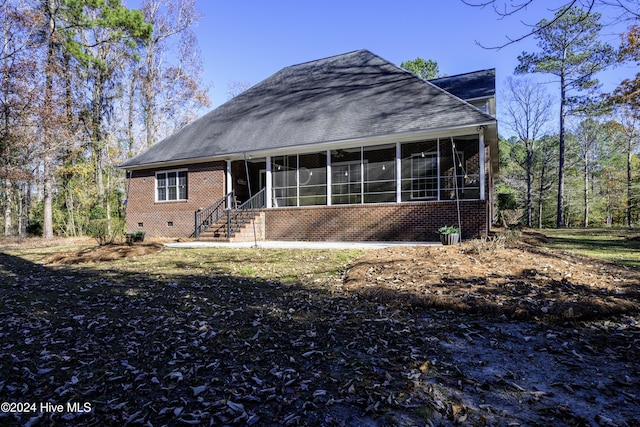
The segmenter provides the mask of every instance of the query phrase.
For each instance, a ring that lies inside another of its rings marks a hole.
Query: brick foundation
[[[437,229],[445,225],[458,225],[456,202],[416,202],[414,203],[325,206],[269,209],[265,211],[266,232],[265,236],[267,240],[349,241],[438,241]],[[487,201],[460,201],[463,238],[473,238],[487,235],[487,224],[488,206]]]

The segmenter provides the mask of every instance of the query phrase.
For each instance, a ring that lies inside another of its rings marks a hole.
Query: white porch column
[[[440,142],[440,138],[439,138],[437,139],[436,140],[436,149],[437,171],[437,200],[440,201],[441,199],[441,188],[440,190],[441,182],[441,159]],[[455,166],[455,161],[454,163],[454,168]]]
[[[396,203],[401,203],[402,199],[401,190],[401,183],[402,173],[401,166],[402,168],[401,159],[401,145],[398,141],[396,144],[395,167],[396,165]]]
[[[331,161],[331,150],[327,150],[326,153],[326,185],[327,201],[327,205],[330,206],[332,205],[332,184]]]
[[[231,160],[226,160],[226,184],[225,195],[232,191],[233,191],[233,184],[231,170]]]
[[[266,156],[266,186],[265,193],[266,207],[271,209],[272,205],[272,169],[271,156]]]
[[[479,127],[479,170],[480,200],[485,200],[485,152],[484,131],[484,127]]]

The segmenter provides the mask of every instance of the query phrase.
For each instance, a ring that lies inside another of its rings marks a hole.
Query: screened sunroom
[[[480,135],[473,135],[434,139],[425,141],[328,150],[319,152],[268,157],[262,165],[266,165],[266,174],[253,186],[253,192],[260,191],[261,182],[267,189],[269,208],[300,206],[329,205],[451,200],[458,199],[483,199],[484,153]]]

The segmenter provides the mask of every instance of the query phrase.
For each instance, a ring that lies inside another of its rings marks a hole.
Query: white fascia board
[[[362,146],[366,147],[396,143],[401,143],[456,136],[476,134],[479,128],[485,126],[496,126],[495,120],[469,125],[448,127],[429,130],[417,131],[351,139],[282,147],[272,149],[230,153],[224,155],[177,160],[168,162],[160,162],[123,168],[128,171],[181,166],[193,164],[231,160],[244,160],[245,154],[248,160],[273,156],[312,153],[335,149],[344,149]]]

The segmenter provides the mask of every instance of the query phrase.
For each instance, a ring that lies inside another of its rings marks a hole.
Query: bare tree
[[[550,12],[555,13],[555,17],[547,22],[545,27],[523,22],[524,26],[530,29],[518,35],[506,35],[504,43],[493,46],[489,46],[476,42],[482,47],[488,49],[500,49],[536,35],[553,25],[567,13],[568,9],[575,7],[579,7],[587,11],[587,16],[599,10],[617,11],[612,22],[633,21],[640,18],[640,2],[636,0],[565,0],[549,8]],[[542,0],[521,0],[517,1],[505,0],[461,0],[465,5],[484,9],[491,8],[499,19],[505,19],[525,14],[531,5],[542,3]]]
[[[227,85],[228,90],[227,91],[227,96],[229,100],[237,96],[251,87],[251,83],[240,81],[229,81]]]
[[[601,124],[591,118],[589,118],[580,122],[574,132],[579,149],[579,154],[582,161],[583,187],[583,227],[589,227],[589,207],[590,199],[589,195],[590,185],[590,179],[592,172],[592,167],[596,154],[595,152],[598,147],[598,143],[602,136],[601,128]]]
[[[539,152],[540,154],[538,170],[539,180],[538,191],[538,207],[537,211],[538,219],[538,228],[542,228],[544,215],[543,214],[544,207],[547,194],[554,184],[554,178],[550,174],[553,168],[553,165],[557,163],[557,158],[556,154],[557,150],[557,141],[550,137],[543,137],[540,142],[540,147]]]
[[[519,142],[525,149],[525,160],[519,165],[525,170],[526,192],[526,224],[531,228],[533,215],[533,168],[534,158],[539,150],[539,139],[542,135],[551,118],[551,109],[553,102],[551,97],[541,85],[534,83],[530,78],[522,78],[518,79],[508,76],[507,81],[508,91],[506,95],[506,123],[517,136]]]
[[[640,143],[640,118],[636,111],[630,109],[628,105],[623,105],[619,110],[619,128],[622,138],[622,148],[626,158],[626,207],[625,224],[628,228],[632,226],[632,210],[633,206],[632,181],[632,159]]]
[[[193,0],[144,0],[142,7],[146,20],[154,26],[153,36],[143,45],[141,67],[134,73],[140,85],[141,103],[143,111],[145,136],[143,148],[149,147],[163,137],[168,135],[194,118],[193,110],[209,105],[210,101],[206,93],[206,87],[201,86],[200,79],[202,72],[201,56],[196,39],[191,29],[200,19]]]
[[[0,84],[0,193],[3,197],[0,201],[0,210],[4,216],[4,235],[24,234],[24,222],[22,206],[24,183],[31,183],[33,176],[30,171],[33,158],[29,145],[34,140],[31,124],[34,120],[37,105],[38,77],[36,62],[30,55],[26,48],[33,40],[36,16],[22,1],[0,1]]]
[[[15,55],[23,54],[34,47],[34,36],[37,30],[37,25],[35,25],[36,11],[32,9],[27,0],[0,0],[0,24],[2,27],[2,37],[0,49],[0,62]]]

